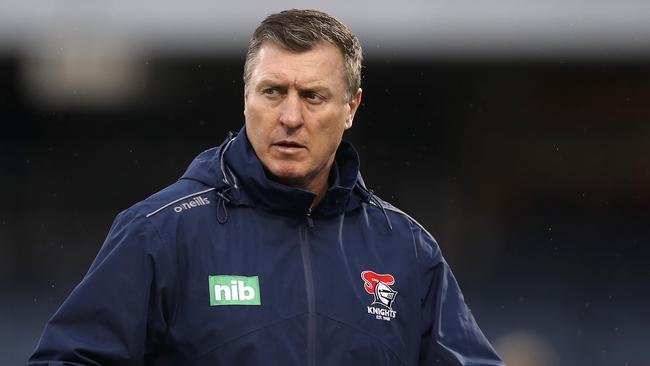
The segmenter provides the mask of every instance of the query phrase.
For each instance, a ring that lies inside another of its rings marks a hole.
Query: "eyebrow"
[[[328,87],[321,84],[317,81],[309,83],[305,85],[298,85],[298,90],[301,92],[309,91],[313,91],[331,95],[333,91]],[[271,77],[267,77],[262,79],[257,83],[258,87],[271,86],[286,88],[287,83],[275,78]]]

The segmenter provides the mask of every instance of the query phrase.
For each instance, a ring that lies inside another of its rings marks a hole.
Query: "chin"
[[[273,166],[269,168],[267,166],[267,172],[272,179],[291,186],[299,186],[305,179],[305,174],[297,167],[290,165],[281,164],[280,166]]]

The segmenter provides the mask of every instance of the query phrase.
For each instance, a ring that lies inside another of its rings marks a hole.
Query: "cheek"
[[[271,128],[275,117],[275,111],[271,108],[265,106],[262,102],[253,100],[247,104],[245,109],[244,114],[246,121],[246,125],[254,126],[256,130],[267,130]]]
[[[314,115],[320,122],[318,124],[320,130],[325,131],[333,134],[337,134],[344,129],[348,114],[345,110],[337,106],[333,106],[326,111],[322,111]]]
[[[341,140],[345,127],[345,120],[341,118],[340,112],[333,115],[333,118],[326,119],[324,123],[320,124],[320,130],[318,134],[320,136],[319,143],[322,153],[328,155],[335,152]]]
[[[331,137],[330,140],[339,140],[342,136],[345,129],[345,125],[346,119],[340,113],[336,113],[335,115],[328,119],[326,123],[323,124],[322,129],[327,135]]]
[[[246,133],[249,140],[254,149],[259,156],[264,154],[262,147],[264,144],[264,137],[265,133],[263,124],[260,118],[259,112],[257,111],[255,107],[248,104],[244,112],[245,118]]]
[[[266,115],[263,110],[260,110],[259,106],[254,103],[248,103],[244,113],[246,126],[252,128],[250,129],[256,133],[254,134],[261,134],[261,130],[265,128],[264,118]]]

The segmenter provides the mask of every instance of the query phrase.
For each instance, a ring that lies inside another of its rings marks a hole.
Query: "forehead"
[[[344,84],[345,78],[343,55],[337,47],[327,42],[322,42],[307,51],[301,52],[294,52],[270,42],[264,42],[261,47],[256,57],[251,75],[252,82],[256,83],[267,80],[283,82],[308,83]]]

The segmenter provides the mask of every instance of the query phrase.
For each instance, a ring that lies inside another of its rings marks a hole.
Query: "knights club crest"
[[[367,309],[369,314],[374,315],[378,319],[389,321],[393,318],[395,318],[397,312],[392,309],[393,303],[398,293],[389,286],[394,285],[395,281],[394,277],[389,274],[379,274],[372,271],[362,271],[361,276],[364,282],[364,289],[368,294],[373,295],[374,299],[370,306]]]

